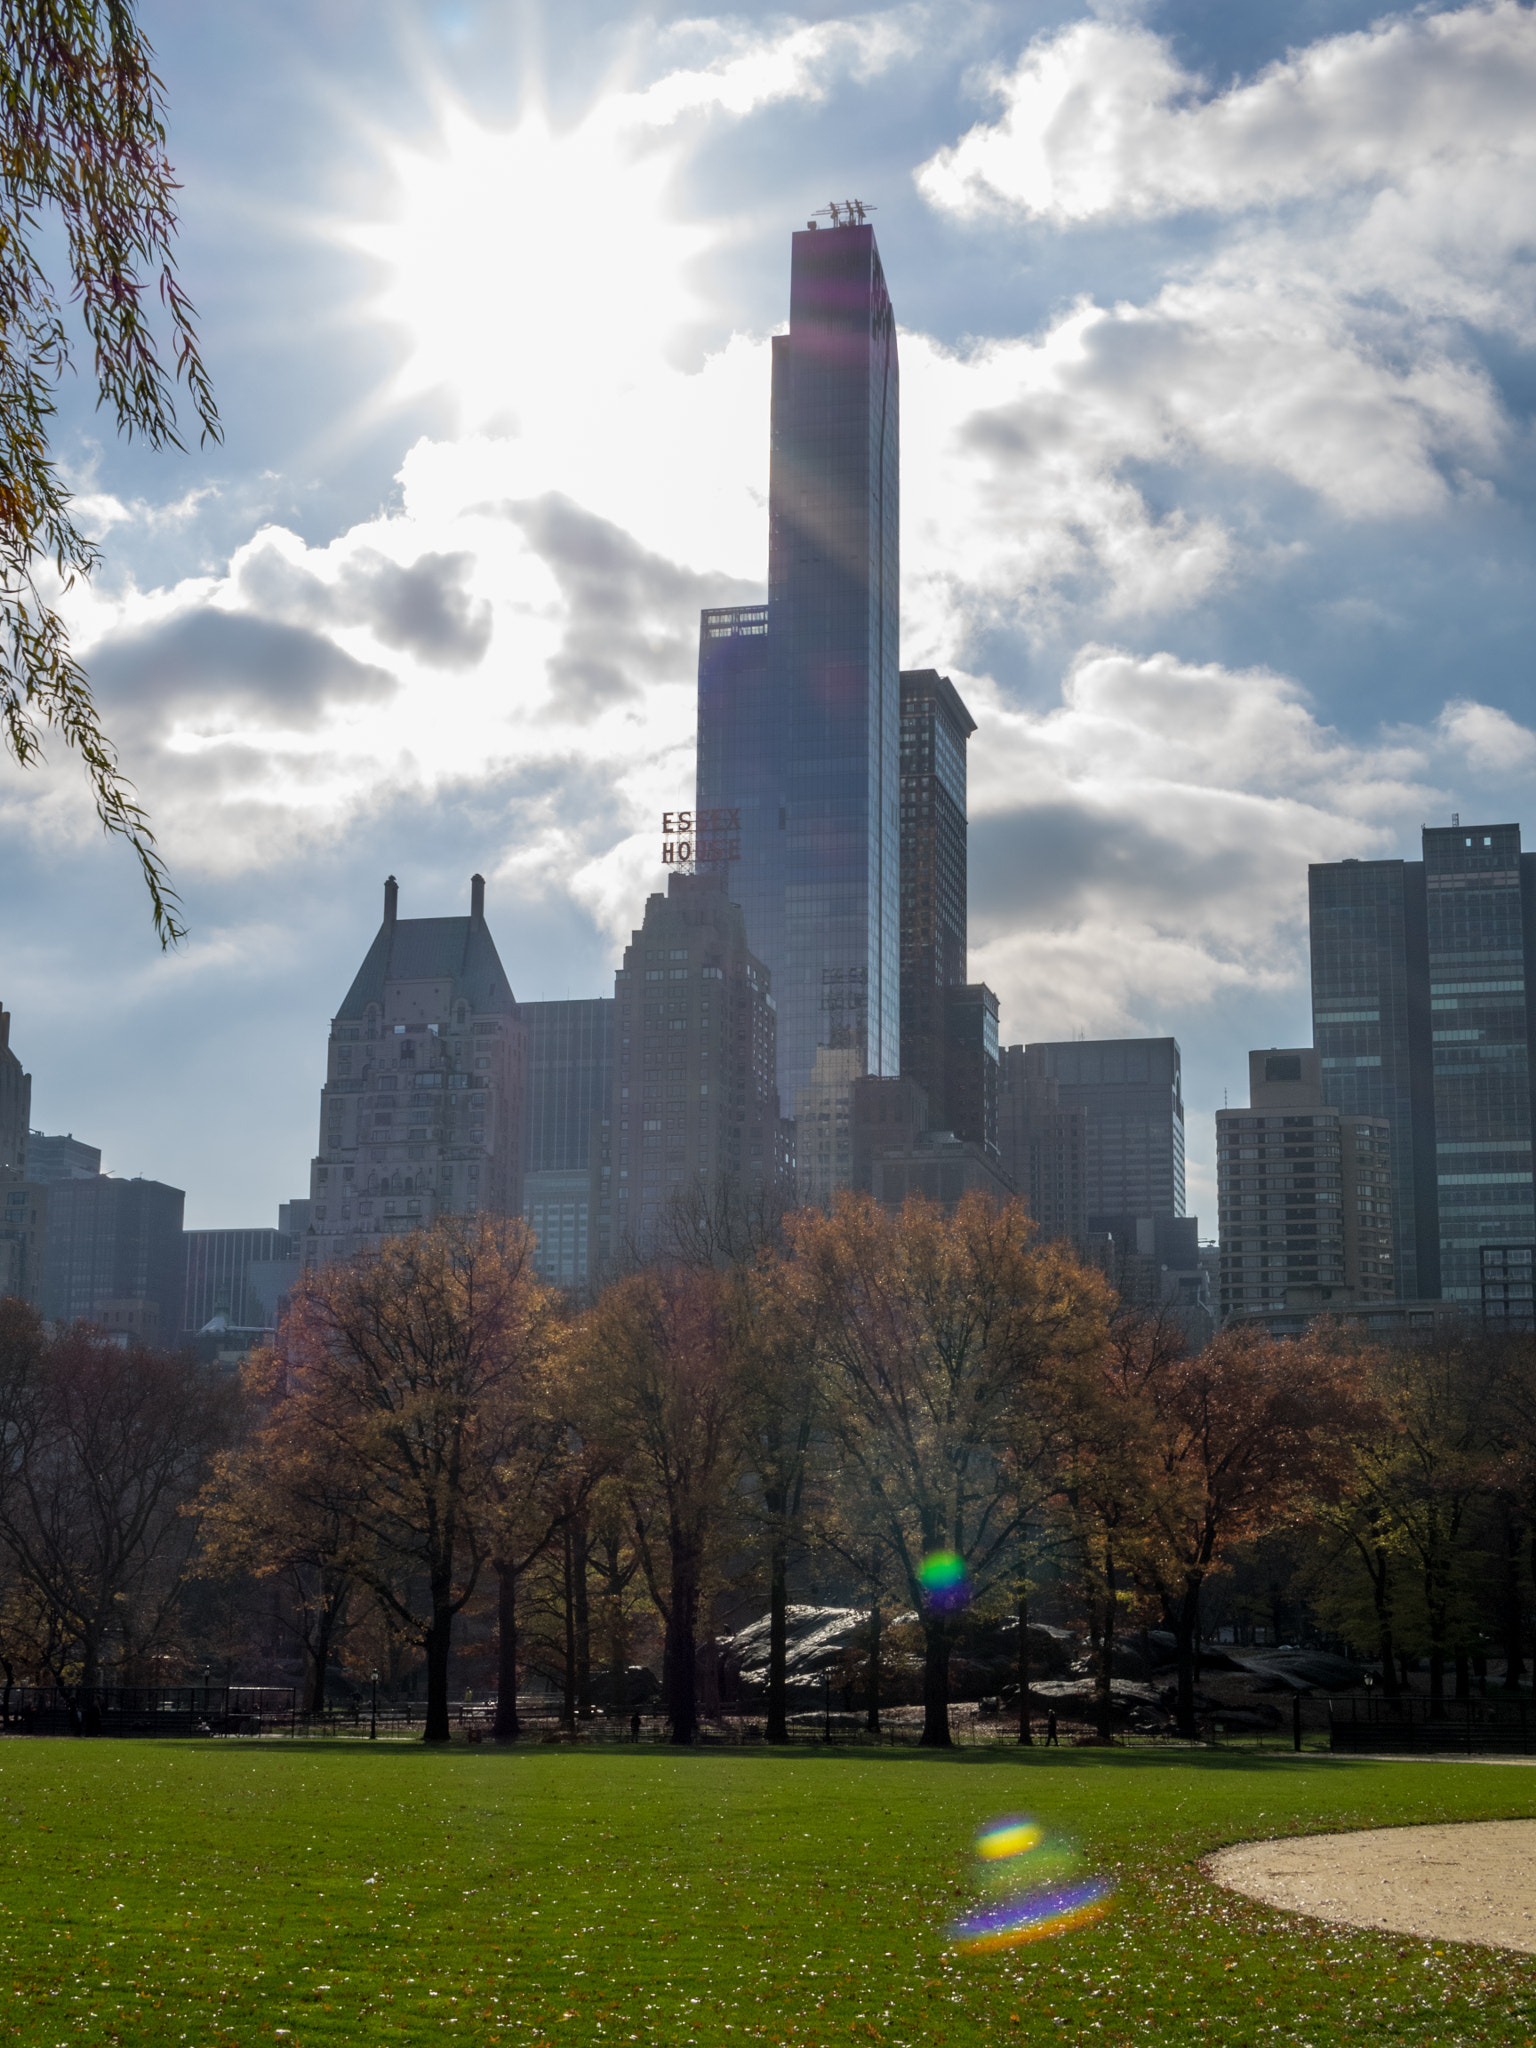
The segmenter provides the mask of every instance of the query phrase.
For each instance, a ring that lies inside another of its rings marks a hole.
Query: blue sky
[[[307,1186],[327,1023],[376,927],[385,872],[399,875],[405,915],[462,910],[478,868],[500,952],[521,997],[599,993],[658,873],[655,815],[690,791],[696,610],[759,592],[764,571],[768,339],[786,316],[788,233],[833,196],[870,199],[902,332],[904,661],[948,671],[973,708],[972,970],[1001,991],[1004,1039],[1174,1031],[1184,1047],[1193,1211],[1213,1217],[1211,1111],[1244,1091],[1248,1046],[1307,1042],[1306,862],[1415,852],[1422,822],[1513,816],[1535,835],[1531,552],[1536,16],[1510,3],[1392,13],[1338,4],[915,5],[705,14],[662,7],[155,1],[142,16],[160,55],[184,200],[180,253],[228,430],[224,447],[157,459],[113,440],[78,384],[62,392],[58,444],[105,563],[70,618],[186,903],[191,939],[161,958],[128,860],[100,839],[67,756],[32,776],[0,768],[0,993],[34,1082],[34,1122],[100,1143],[108,1166],[186,1187],[189,1224],[258,1224]]]

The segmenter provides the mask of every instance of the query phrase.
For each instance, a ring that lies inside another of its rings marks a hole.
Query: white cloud
[[[1448,743],[1462,750],[1472,771],[1489,778],[1502,779],[1536,770],[1536,732],[1519,724],[1504,709],[1461,698],[1447,705],[1437,721],[1438,729]]]
[[[1527,177],[1536,159],[1530,108],[1536,89],[1536,17],[1512,0],[1388,18],[1365,31],[1327,38],[1270,66],[1254,81],[1215,94],[1173,59],[1167,42],[1141,26],[1085,21],[1031,43],[1012,74],[993,73],[990,83],[1005,112],[934,156],[918,176],[933,202],[965,213],[1002,206],[1061,223],[1199,210],[1223,214],[1351,188],[1396,185],[1406,170],[1433,164],[1441,176],[1499,163],[1519,165]]]
[[[1536,205],[1536,134],[1527,116],[1536,82],[1536,15],[1502,0],[1492,5],[1391,19],[1366,32],[1327,39],[1221,94],[1178,67],[1166,42],[1137,24],[1084,22],[1030,44],[1013,73],[992,80],[1005,110],[919,169],[918,186],[935,206],[963,218],[1001,214],[1063,226],[1191,213],[1214,217],[1167,256],[1162,277],[1141,303],[1080,303],[1058,315],[1028,351],[1013,347],[1019,388],[978,415],[974,431],[991,436],[1000,469],[1012,434],[1032,476],[1046,450],[1047,503],[1087,485],[1083,520],[1043,513],[1062,576],[1079,550],[1094,558],[1114,609],[1132,609],[1149,580],[1174,609],[1242,565],[1242,549],[1209,521],[1186,539],[1173,512],[1155,535],[1122,478],[1133,462],[1216,465],[1238,479],[1286,479],[1349,519],[1435,516],[1460,496],[1483,496],[1512,448],[1514,430],[1490,376],[1465,337],[1468,327],[1536,340],[1536,284],[1528,226]],[[1170,583],[1160,559],[1171,557],[1183,572]]]
[[[982,729],[972,747],[972,971],[998,987],[1007,1019],[1027,1019],[1029,1035],[1047,1037],[1080,1028],[1093,1035],[1141,1031],[1232,993],[1293,990],[1304,974],[1307,862],[1381,856],[1403,840],[1411,823],[1444,805],[1445,746],[1434,733],[1396,732],[1361,742],[1326,726],[1293,681],[1261,669],[1241,672],[1097,646],[1082,649],[1065,677],[1060,704],[1044,713],[1009,707],[981,680],[961,684]]]

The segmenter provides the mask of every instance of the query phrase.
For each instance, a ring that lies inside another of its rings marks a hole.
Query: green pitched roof
[[[463,1000],[476,1012],[514,1014],[516,1001],[483,917],[457,916],[438,918],[386,920],[380,928],[337,1014],[339,1018],[360,1019],[371,1002],[383,1004],[385,983],[396,980],[452,980],[454,1001]]]

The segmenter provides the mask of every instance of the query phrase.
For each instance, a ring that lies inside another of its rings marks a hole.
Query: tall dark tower
[[[768,606],[703,614],[700,652],[698,807],[739,812],[740,850],[728,887],[745,914],[748,943],[769,967],[777,1003],[778,1083],[786,1109],[802,1115],[801,1097],[815,1085],[843,1098],[855,1073],[896,1074],[899,1064],[899,405],[895,322],[872,229],[856,205],[792,237],[790,331],[773,342]]]

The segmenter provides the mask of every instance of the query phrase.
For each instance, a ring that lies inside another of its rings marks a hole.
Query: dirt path
[[[1205,1859],[1201,1868],[1218,1883],[1269,1905],[1327,1920],[1426,1937],[1471,1942],[1536,1953],[1536,1819],[1469,1824],[1408,1827],[1235,1845]]]

